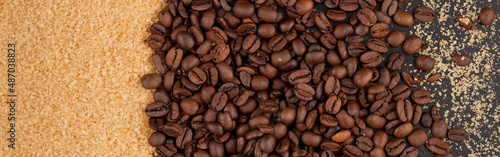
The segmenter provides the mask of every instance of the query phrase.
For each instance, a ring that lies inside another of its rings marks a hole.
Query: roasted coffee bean
[[[402,26],[408,27],[413,25],[414,23],[414,18],[412,14],[405,11],[398,11],[394,14],[393,18],[394,22],[399,25]]]
[[[349,157],[358,157],[363,155],[363,152],[357,147],[353,145],[345,145],[343,151],[344,155],[348,156]]]
[[[244,40],[241,49],[250,53],[252,53],[258,50],[260,46],[261,42],[257,35],[253,34],[249,34]]]
[[[176,123],[168,122],[164,125],[163,125],[162,129],[161,129],[163,133],[167,135],[167,136],[176,137],[182,134],[183,132],[183,128],[180,124]]]
[[[359,87],[361,88],[367,85],[369,81],[371,81],[373,74],[371,70],[365,67],[358,70],[353,77],[354,84]]]
[[[236,17],[241,18],[248,18],[252,16],[254,14],[255,10],[254,5],[250,3],[247,1],[236,1],[236,2],[233,7],[233,13]]]
[[[162,117],[166,115],[168,111],[168,109],[166,105],[160,102],[156,102],[148,105],[145,109],[146,115],[150,117]]]
[[[360,36],[364,36],[368,35],[369,31],[369,28],[371,27],[367,26],[366,26],[362,24],[357,24],[359,25],[355,26],[354,33],[355,35]],[[352,38],[348,39],[348,42],[350,39]],[[354,42],[350,42],[348,43],[352,43]]]
[[[336,22],[340,22],[344,21],[347,17],[347,15],[345,11],[334,9],[328,9],[326,13],[326,16],[327,18]],[[326,1],[324,2],[326,3],[328,0]],[[331,2],[332,0],[330,0]],[[334,0],[332,1],[336,1]]]
[[[158,49],[162,48],[165,41],[165,39],[160,35],[156,34],[152,34],[151,37],[150,35],[147,41],[149,46],[154,49]]]
[[[389,70],[395,70],[400,69],[404,62],[404,54],[396,51],[392,53],[387,59],[386,65]]]
[[[339,8],[343,10],[344,11],[353,11],[357,9],[358,9],[359,5],[357,1],[358,0],[340,0],[339,4]]]
[[[421,123],[423,127],[427,128],[431,127],[431,126],[433,122],[433,120],[431,114],[428,112],[424,112],[422,115],[420,123]]]
[[[361,8],[365,8],[365,7],[367,8],[374,9],[376,6],[377,5],[376,0],[360,0],[358,1]]]
[[[417,90],[419,91],[414,91],[412,94],[412,99],[415,103],[420,105],[429,103],[431,100],[431,93],[429,91],[425,90]]]
[[[321,135],[317,134],[314,133],[310,131],[305,131],[307,132],[302,133],[301,138],[302,143],[304,143],[304,145],[313,147],[317,147],[321,144],[322,140],[322,139]]]
[[[447,135],[448,139],[456,142],[463,142],[466,138],[466,134],[465,130],[464,130],[461,128],[451,128],[450,130],[449,128]]]
[[[435,17],[435,13],[433,9],[426,6],[422,6],[417,8],[416,8],[414,12],[415,19],[418,21],[425,22],[429,22],[433,21],[434,17]]]
[[[446,137],[448,129],[445,121],[443,120],[438,120],[436,121],[432,124],[431,131],[434,137],[440,138],[442,139]]]
[[[380,148],[384,148],[387,143],[389,140],[389,136],[385,131],[381,130],[378,131],[374,133],[376,134],[374,134],[372,140],[373,138],[373,142],[375,146],[376,147]]]
[[[374,68],[378,66],[378,65],[382,63],[383,59],[382,55],[378,52],[374,51],[369,51],[360,56],[360,61],[363,65],[364,66],[370,68]]]
[[[431,109],[431,111],[430,111],[433,121],[437,121],[441,119],[441,116],[436,105],[434,105]]]
[[[309,101],[313,99],[315,95],[315,90],[309,85],[302,83],[298,83],[294,88],[294,93],[299,99]]]
[[[431,137],[425,144],[428,149],[433,152],[437,154],[443,155],[448,154],[450,150],[449,149],[449,145],[441,139],[435,137]]]
[[[420,55],[415,58],[415,66],[419,69],[423,71],[430,71],[434,68],[435,62],[435,61],[432,57],[425,55]]]
[[[383,0],[382,6],[381,7],[381,11],[387,15],[391,16],[395,15],[396,11],[398,7],[398,1],[396,0]]]
[[[377,22],[377,18],[375,14],[372,10],[373,9],[367,8],[364,8],[360,9],[357,15],[358,18],[361,23],[362,24],[368,26],[372,26]]]
[[[188,115],[194,115],[199,108],[199,105],[194,99],[190,98],[183,98],[180,103],[180,107],[183,112],[184,113]]]
[[[337,121],[339,122],[339,126],[344,129],[349,129],[353,127],[355,122],[354,118],[353,118],[344,110],[340,110],[336,115],[336,119],[342,119],[342,121]]]
[[[380,38],[387,36],[390,32],[389,30],[389,26],[388,24],[379,22],[380,23],[377,23],[370,28],[370,32],[373,37]]]
[[[353,43],[349,43],[348,47],[347,48],[349,54],[353,57],[361,57],[359,56],[365,53],[367,49],[365,44],[361,42],[355,42]]]
[[[396,156],[401,154],[406,147],[406,143],[404,139],[402,138],[395,138],[387,143],[385,147],[385,152],[386,150],[387,155],[392,156]]]
[[[366,124],[371,127],[375,129],[383,128],[385,125],[387,121],[386,118],[383,117],[379,115],[373,114],[371,114],[366,117]]]
[[[341,100],[335,95],[333,95],[329,97],[326,102],[324,107],[326,112],[330,114],[337,114],[339,112],[342,105]]]
[[[162,81],[162,76],[160,74],[152,73],[150,74],[144,75],[141,79],[142,86],[147,89],[155,89],[159,87],[161,85]]]
[[[457,20],[459,24],[459,25],[468,30],[472,30],[475,29],[475,22],[471,19],[470,18],[465,16],[466,15],[459,15],[457,18]]]
[[[367,47],[371,50],[376,51],[382,53],[386,53],[388,51],[389,45],[388,43],[378,38],[370,38],[367,43]]]
[[[314,20],[317,27],[324,33],[328,33],[332,31],[332,25],[327,17],[324,12],[317,12],[314,17]]]
[[[441,73],[436,73],[430,76],[429,77],[427,80],[427,82],[432,83],[436,81],[438,81],[441,76]]]
[[[211,103],[211,108],[216,111],[221,111],[226,105],[228,101],[228,95],[224,92],[217,92],[213,97]]]
[[[270,113],[274,113],[274,112],[278,111],[278,109],[279,107],[277,102],[273,100],[269,100],[271,99],[263,101],[259,104],[259,108],[264,112]]]
[[[356,139],[356,146],[361,150],[367,152],[371,151],[375,146],[372,141],[369,137],[361,136]]]
[[[418,157],[419,152],[416,147],[407,147],[401,154],[400,156],[403,157]]]
[[[405,53],[410,54],[414,54],[421,49],[423,41],[419,37],[415,36],[409,36],[405,41],[403,45],[403,49]]]
[[[377,22],[382,23],[390,24],[392,22],[392,18],[386,14],[380,11],[374,11],[374,12],[377,17]]]
[[[345,23],[341,23],[336,26],[335,27],[333,31],[333,35],[334,35],[336,39],[344,39],[344,38],[353,34],[354,30],[351,24]],[[348,1],[350,0],[345,0]]]
[[[405,84],[411,87],[413,87],[417,85],[416,81],[414,79],[409,72],[405,71],[403,71],[402,73],[401,71],[401,76]]]
[[[399,84],[401,85],[398,85],[391,90],[391,91],[393,95],[393,99],[397,101],[399,100],[408,98],[410,95],[411,91],[408,86],[404,84]]]
[[[417,125],[419,123],[422,116],[422,109],[421,105],[415,104],[413,106],[413,117],[411,121],[413,125]]]
[[[380,99],[382,100],[378,100],[373,103],[370,109],[370,113],[375,114],[381,116],[385,114],[388,108],[388,104],[384,101],[386,100]]]
[[[270,39],[268,44],[269,48],[270,49],[274,51],[278,51],[282,50],[288,41],[287,40],[283,35],[279,34],[275,36]]]
[[[151,146],[156,147],[160,146],[165,143],[166,139],[166,135],[161,132],[153,132],[155,133],[151,134],[148,141]]]
[[[337,142],[343,142],[349,138],[350,136],[351,138],[351,131],[349,130],[344,130],[340,131],[334,134],[331,138],[332,141]]]
[[[314,3],[314,1],[310,0],[297,0],[297,1],[294,6],[295,10],[296,8],[296,13],[300,14],[298,15],[303,15],[309,12],[313,9]]]
[[[471,62],[472,58],[470,56],[466,55],[460,55],[456,54],[452,56],[452,59],[457,65],[462,66],[466,66]]]
[[[376,147],[371,151],[369,152],[369,156],[380,157],[385,157],[386,155],[383,149],[383,148]]]
[[[405,137],[410,134],[413,130],[413,124],[409,122],[405,123],[404,123],[398,126],[394,131],[394,136],[397,137]]]
[[[404,42],[406,38],[404,33],[402,31],[398,30],[395,30],[391,32],[387,37],[387,43],[392,47],[397,47],[401,46]]]
[[[413,146],[418,147],[425,144],[428,139],[428,137],[427,132],[423,129],[416,129],[407,136],[408,143]]]
[[[480,11],[479,15],[479,19],[480,23],[484,25],[488,25],[492,23],[494,20],[496,15],[494,10],[490,8],[484,8]]]

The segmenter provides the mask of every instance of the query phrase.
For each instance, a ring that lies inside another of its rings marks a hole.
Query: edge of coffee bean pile
[[[453,94],[461,95],[470,91],[459,87],[464,85],[470,87],[474,85],[456,77],[441,76],[447,74],[465,74],[456,70],[446,71],[456,67],[468,67],[472,64],[478,64],[476,60],[485,60],[491,65],[491,59],[450,51],[440,51],[451,45],[448,40],[433,40],[440,33],[428,33],[429,25],[453,18],[459,31],[476,33],[477,27],[485,27],[497,21],[493,10],[484,9],[481,13],[469,13],[453,17],[445,16],[450,5],[417,6],[413,13],[404,9],[416,1],[404,0],[307,0],[269,1],[177,0],[168,2],[166,9],[158,14],[160,20],[150,27],[151,35],[146,41],[155,51],[153,61],[158,73],[146,74],[141,80],[143,87],[155,90],[154,97],[155,102],[148,105],[145,110],[151,128],[157,131],[149,137],[149,144],[156,147],[153,156],[384,156],[426,156],[431,154],[422,152],[423,148],[437,156],[454,156],[449,145],[456,142],[469,141],[470,127],[465,129],[448,124],[449,111],[440,111],[444,105],[436,102],[443,94],[436,85],[432,90],[421,86],[426,82],[444,86],[440,80],[450,79]],[[397,30],[393,26],[415,28],[410,34]],[[463,103],[464,98],[453,95],[452,103]],[[495,92],[488,91],[488,98],[495,98]],[[486,53],[495,46],[482,47]],[[448,32],[448,36],[454,37],[458,32]],[[419,70],[407,70],[409,66],[414,66]],[[473,43],[482,40],[475,38],[468,43]],[[408,64],[408,57],[415,64]],[[423,1],[430,5],[436,2]]]

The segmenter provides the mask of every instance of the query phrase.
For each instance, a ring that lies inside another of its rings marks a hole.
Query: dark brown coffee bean
[[[388,51],[389,45],[388,43],[378,38],[370,38],[367,43],[367,47],[371,50],[376,51],[382,53],[386,53]]]
[[[434,136],[435,137],[440,138],[442,139],[446,137],[448,129],[445,121],[443,120],[438,120],[436,121],[432,124],[431,131]]]
[[[357,137],[356,142],[356,146],[361,150],[367,152],[371,151],[375,146],[372,141],[369,137],[361,136],[359,137]]]
[[[168,68],[175,70],[176,69],[179,67],[182,60],[183,52],[183,50],[179,48],[173,47],[167,52],[165,59],[165,62]]]
[[[269,38],[273,37],[276,33],[277,32],[276,28],[273,24],[267,23],[262,23],[264,24],[260,24],[258,25],[257,34],[260,36],[258,37],[265,38]]]
[[[438,109],[436,105],[434,105],[431,109],[431,111],[430,111],[433,121],[437,121],[441,119],[441,116]]]
[[[298,15],[303,15],[309,12],[313,9],[314,1],[310,0],[299,0],[295,3],[294,8],[296,9],[296,13],[300,14]]]
[[[278,109],[279,107],[277,102],[273,100],[264,100],[266,101],[262,101],[259,105],[259,108],[264,112],[270,113],[274,113],[274,112],[278,111]]]
[[[408,86],[404,84],[399,84],[401,85],[398,85],[391,90],[391,91],[393,95],[393,99],[397,101],[399,100],[408,98],[410,95],[411,91]]]
[[[377,22],[377,18],[375,14],[372,10],[373,9],[367,8],[364,8],[360,9],[357,15],[358,18],[361,23],[362,24],[368,26],[372,26]]]
[[[359,57],[366,52],[367,49],[365,44],[361,42],[356,42],[354,43],[349,43],[348,47],[347,48],[349,54],[353,57]]]
[[[431,100],[431,93],[429,91],[425,90],[419,90],[412,93],[412,100],[417,104],[421,105],[429,103]]]
[[[401,153],[400,157],[418,157],[419,152],[416,147],[408,147]]]
[[[417,85],[415,80],[413,78],[409,72],[405,71],[403,71],[402,73],[401,71],[401,76],[405,84],[411,87],[413,87]]]
[[[378,52],[374,51],[369,51],[360,56],[360,61],[363,65],[364,66],[370,68],[374,68],[378,66],[378,65],[382,63],[383,59],[382,55]]]
[[[312,72],[310,70],[306,69],[300,69],[293,72],[288,76],[288,80],[290,84],[295,85],[299,84],[300,83],[307,83],[311,81],[312,77]]]
[[[302,143],[304,143],[304,145],[313,147],[317,147],[321,144],[322,140],[322,139],[321,135],[317,134],[314,133],[310,131],[305,131],[307,132],[302,133],[301,138]]]
[[[264,90],[268,89],[269,85],[269,79],[261,75],[257,75],[253,77],[252,76],[251,87],[252,89],[258,91]]]
[[[413,25],[414,23],[414,18],[412,14],[405,11],[398,11],[394,14],[393,18],[394,22],[399,25],[402,26],[408,27]]]
[[[378,115],[372,114],[371,114],[366,117],[366,124],[371,127],[375,129],[383,128],[385,125],[387,121],[384,117]]]
[[[465,16],[466,15],[459,15],[457,18],[458,23],[464,28],[468,30],[472,30],[475,29],[475,22],[471,19],[470,18]]]
[[[415,104],[413,106],[413,117],[411,121],[413,125],[417,125],[419,123],[422,116],[422,109],[421,105]]]
[[[244,23],[237,27],[239,28],[236,29],[236,33],[239,35],[245,35],[249,34],[256,33],[257,29],[257,25],[253,22],[248,22],[244,21]]]
[[[155,89],[159,87],[161,85],[162,81],[162,76],[160,74],[152,73],[150,74],[144,75],[141,79],[142,86],[147,89]]]
[[[324,33],[328,33],[332,31],[333,30],[332,25],[327,17],[324,12],[317,12],[314,17],[314,20],[317,27]]]
[[[448,130],[447,136],[449,140],[451,140],[457,142],[463,142],[466,138],[466,134],[465,130],[464,130],[461,128],[450,128],[452,129]]]
[[[350,157],[359,157],[363,155],[363,152],[357,147],[353,145],[348,145],[344,146],[343,152],[345,156]]]
[[[387,37],[387,43],[392,47],[397,47],[401,46],[404,42],[406,38],[404,33],[402,31],[398,30],[395,30],[391,32]]]
[[[341,100],[335,95],[331,95],[333,96],[330,96],[326,102],[324,108],[325,106],[325,111],[330,114],[337,114],[339,112],[342,105]]]
[[[149,46],[154,49],[158,49],[162,48],[164,43],[165,43],[165,39],[160,35],[156,34],[151,34],[153,35],[149,36],[147,41]]]
[[[435,61],[432,57],[425,55],[420,55],[415,58],[415,66],[419,69],[423,71],[430,71],[434,68],[435,62]]]
[[[389,70],[398,70],[403,65],[404,61],[404,54],[396,51],[392,53],[387,59],[386,65]]]
[[[360,69],[359,69],[353,77],[353,80],[356,85],[357,86],[361,88],[367,85],[369,81],[371,81],[373,74],[371,70],[365,67]]]
[[[385,126],[385,130],[388,134],[393,135],[394,135],[394,133],[396,129],[399,125],[403,123],[403,122],[397,119],[393,120],[392,120],[388,122],[387,123]]]
[[[336,39],[344,39],[344,38],[353,34],[354,30],[352,26],[353,25],[351,25],[347,23],[343,23],[336,25],[333,31],[333,35],[334,35]]]
[[[189,98],[184,98],[186,99],[182,99],[180,103],[180,107],[183,112],[188,115],[194,115],[199,108],[199,104],[193,99]]]
[[[155,23],[151,25],[149,29],[152,34],[156,34],[161,36],[165,36],[166,30],[164,26],[160,24],[156,23]]]
[[[159,19],[159,22],[162,26],[166,28],[170,28],[173,19],[171,13],[168,11],[163,11],[165,10],[161,11],[160,11],[158,15]]]
[[[401,154],[406,147],[406,143],[404,139],[402,138],[397,138],[388,142],[385,147],[385,152],[386,150],[387,155],[392,156],[396,156]]]
[[[356,11],[354,10],[358,9],[359,5],[357,1],[358,0],[340,0],[339,4],[339,8],[343,10],[344,11]]]
[[[377,5],[376,0],[360,0],[358,1],[361,8],[365,8],[365,7],[367,8],[374,9],[376,6]]]
[[[396,0],[383,0],[382,6],[381,7],[381,11],[387,15],[391,16],[395,15],[396,11],[398,7],[398,1]]]
[[[294,122],[296,117],[296,113],[297,113],[295,108],[289,107],[287,107],[281,110],[279,115],[280,115],[281,120],[285,123],[290,124]]]
[[[466,66],[471,62],[472,58],[470,56],[466,55],[460,55],[456,54],[452,56],[452,59],[457,65],[462,66]]]
[[[374,12],[377,17],[377,22],[379,23],[383,23],[390,24],[392,22],[392,18],[386,14],[380,11],[374,11]]]
[[[434,17],[435,17],[435,13],[433,9],[426,6],[422,6],[417,8],[416,8],[414,12],[415,19],[418,21],[425,22],[429,22],[433,21]]]
[[[380,22],[374,25],[370,28],[370,32],[372,36],[377,38],[381,38],[386,36],[390,33],[388,24],[384,23],[380,23]]]
[[[250,53],[252,53],[258,50],[260,46],[261,42],[257,35],[253,34],[249,34],[244,40],[242,46],[242,50],[246,51]]]
[[[326,16],[327,18],[336,22],[340,22],[344,21],[347,17],[347,15],[345,11],[334,9],[328,9],[326,13]],[[329,0],[325,1],[325,4],[327,1]]]
[[[423,41],[419,37],[415,36],[409,36],[405,41],[403,45],[403,49],[405,53],[410,54],[414,54],[421,49]]]
[[[322,125],[329,127],[334,127],[338,125],[338,120],[333,116],[329,114],[321,114],[319,120]]]
[[[405,123],[404,123],[398,126],[394,131],[394,136],[397,137],[405,137],[410,134],[413,130],[413,124],[409,122]]]
[[[480,11],[479,16],[479,20],[483,25],[487,25],[491,24],[494,20],[496,15],[494,10],[490,8],[486,8],[488,7],[484,8]]]
[[[427,82],[432,83],[436,81],[438,81],[441,76],[441,73],[436,73],[430,76],[429,77],[427,80]]]
[[[221,111],[226,105],[228,101],[228,95],[224,92],[217,92],[214,96],[211,102],[211,108],[216,111]]]
[[[430,128],[433,122],[433,119],[430,113],[429,112],[424,112],[422,115],[420,124],[421,123],[422,125],[423,126],[426,128]]]
[[[183,132],[183,128],[180,124],[176,123],[173,123],[169,122],[164,125],[163,124],[162,131],[162,132],[168,136],[175,137],[176,137],[182,134]]]
[[[342,119],[342,121],[337,121],[339,122],[339,126],[344,129],[349,129],[353,127],[355,122],[354,118],[353,118],[344,110],[340,110],[336,115],[336,119]]]
[[[450,150],[449,149],[449,145],[441,139],[434,137],[433,137],[429,139],[426,144],[425,144],[428,149],[433,152],[437,154],[443,155],[448,154]]]
[[[160,146],[164,144],[166,140],[166,135],[161,132],[153,132],[155,133],[151,134],[148,141],[151,146],[156,147]]]
[[[409,144],[413,146],[418,147],[425,144],[428,139],[428,137],[427,132],[423,129],[417,129],[415,130],[407,136],[408,142]]]
[[[386,156],[385,152],[384,152],[383,148],[376,147],[371,151],[369,152],[369,156],[380,157]]]
[[[381,130],[380,130],[376,132],[375,133],[373,136],[373,142],[375,146],[376,147],[380,148],[384,148],[386,144],[389,140],[389,136],[385,131]]]
[[[162,117],[166,115],[168,111],[168,109],[166,105],[162,103],[158,102],[155,102],[148,105],[145,109],[146,115],[150,117]]]
[[[279,34],[275,36],[270,39],[268,44],[269,48],[270,49],[274,51],[280,51],[285,46],[288,41],[287,40],[283,35]]]
[[[254,14],[255,10],[254,5],[250,3],[247,1],[236,1],[236,2],[233,7],[233,9],[232,9],[235,16],[241,18],[248,18],[252,16]]]

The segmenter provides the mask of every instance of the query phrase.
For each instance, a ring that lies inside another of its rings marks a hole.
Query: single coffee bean
[[[399,85],[398,85],[391,90],[391,91],[393,95],[393,99],[397,101],[399,100],[408,98],[410,95],[411,91],[407,85],[405,84],[401,84]]]
[[[410,54],[414,54],[421,49],[423,41],[419,37],[415,36],[409,36],[405,41],[403,45],[403,49],[405,53]]]
[[[159,87],[161,85],[162,81],[162,76],[160,74],[152,73],[150,74],[144,75],[141,79],[142,86],[147,89],[155,89]]]
[[[168,112],[168,109],[166,105],[162,103],[158,102],[156,102],[148,105],[145,109],[146,115],[150,117],[161,117],[165,116]]]
[[[159,19],[159,22],[162,26],[166,28],[170,28],[173,19],[171,13],[168,11],[163,11],[165,10],[161,11],[160,11],[158,15]]]
[[[165,43],[165,39],[160,35],[156,34],[151,34],[153,35],[149,36],[147,41],[149,46],[154,49],[158,49],[162,48],[164,43]]]
[[[161,132],[153,132],[155,133],[151,134],[148,141],[151,146],[156,147],[160,146],[164,144],[166,140],[166,135]]]
[[[356,146],[361,150],[367,152],[371,151],[375,146],[374,145],[374,144],[370,138],[365,136],[359,136],[361,137],[357,137],[356,142]]]
[[[314,3],[314,1],[312,0],[298,0],[295,4],[294,6],[296,10],[296,11],[299,15],[303,15],[309,12],[313,9]]]
[[[468,66],[466,65],[470,64],[471,60],[472,60],[470,56],[466,55],[460,55],[456,54],[452,56],[452,59],[457,65],[462,66]]]
[[[356,42],[352,43],[349,43],[348,48],[347,46],[348,52],[352,57],[359,57],[366,52],[366,45],[364,43],[360,42]]]
[[[248,18],[252,16],[254,14],[255,10],[254,5],[247,1],[243,1],[245,0],[241,1],[236,1],[236,2],[233,7],[233,13],[236,17],[243,18]]]
[[[413,125],[417,125],[419,123],[422,116],[422,109],[421,105],[415,104],[413,106],[413,117],[411,121]]]
[[[190,98],[184,98],[186,99],[182,99],[180,103],[181,110],[186,114],[189,115],[194,115],[199,108],[199,105],[194,99]]]
[[[348,145],[344,146],[343,152],[345,156],[352,157],[359,157],[363,155],[363,152],[357,147],[353,145]]]
[[[418,157],[419,152],[416,147],[406,147],[408,148],[404,149],[400,156],[401,157]]]
[[[423,129],[416,129],[407,136],[408,143],[413,146],[418,147],[425,144],[428,139],[428,137],[427,132]]]
[[[461,128],[450,128],[452,129],[448,130],[447,136],[449,140],[451,140],[457,142],[463,142],[465,140],[466,136],[466,131]]]
[[[366,124],[371,127],[375,129],[383,128],[385,125],[387,121],[384,117],[378,115],[372,114],[371,114],[366,117]]]
[[[417,84],[413,77],[411,75],[408,71],[403,71],[402,73],[401,71],[401,76],[405,84],[411,87],[415,87]]]
[[[429,112],[424,112],[422,115],[420,124],[421,122],[422,126],[426,128],[430,128],[432,126],[433,120],[433,119],[430,113]]]
[[[406,147],[406,143],[404,139],[402,138],[396,138],[392,140],[391,140],[387,143],[385,147],[385,152],[386,150],[387,155],[392,156],[396,156],[401,154]]]
[[[193,49],[194,45],[195,47],[196,42],[193,35],[190,32],[186,31],[181,31],[177,33],[175,41],[176,41],[178,46],[184,50],[188,51],[192,49]]]
[[[367,8],[374,9],[376,6],[377,5],[376,0],[360,0],[358,1],[361,8],[365,8],[365,7]]]
[[[358,0],[340,0],[339,4],[339,8],[343,10],[344,11],[356,11],[354,10],[358,9],[359,5],[357,1]]]
[[[270,113],[274,113],[274,112],[278,111],[279,107],[277,102],[273,100],[268,99],[268,100],[263,101],[259,104],[259,108],[264,112]]]
[[[429,22],[433,21],[433,20],[435,16],[435,11],[433,9],[426,6],[422,6],[417,8],[416,8],[414,12],[415,19],[418,21],[425,22]]]
[[[261,42],[257,35],[253,34],[249,34],[244,40],[242,44],[242,50],[246,51],[250,53],[252,53],[258,50],[260,46]],[[274,27],[273,25],[272,27]]]
[[[438,120],[436,121],[432,124],[431,131],[434,136],[435,137],[440,138],[442,139],[446,137],[448,129],[445,121],[443,120]]]
[[[376,51],[382,53],[386,53],[388,51],[389,45],[388,43],[378,38],[370,38],[367,43],[367,47],[371,50]]]
[[[433,152],[437,154],[444,155],[449,153],[449,145],[441,139],[435,137],[431,137],[425,144],[428,149]]]
[[[259,146],[262,151],[262,152],[267,153],[272,153],[276,146],[276,141],[275,137],[271,136],[273,135],[268,134],[263,137],[262,138],[260,142],[260,144]]]
[[[408,27],[413,25],[414,23],[414,19],[412,14],[405,11],[398,11],[394,14],[393,18],[394,22],[399,25],[402,26]]]
[[[332,25],[327,17],[324,12],[317,12],[314,17],[314,20],[317,27],[324,33],[328,33],[332,31]]]
[[[392,53],[387,59],[386,65],[389,70],[398,70],[403,65],[404,61],[404,54],[396,51]]]
[[[491,24],[494,20],[496,15],[494,10],[490,8],[486,8],[488,7],[484,8],[480,11],[479,16],[479,20],[483,25],[487,25]]]
[[[344,129],[350,129],[354,126],[355,122],[354,118],[353,118],[344,110],[340,110],[336,115],[336,119],[342,119],[341,121],[337,121],[339,122],[339,126]]]
[[[457,18],[457,20],[459,24],[459,25],[468,30],[472,30],[475,29],[475,22],[471,19],[470,18],[465,16],[466,15],[459,15]]]
[[[373,76],[373,74],[371,70],[365,67],[358,70],[353,77],[354,84],[360,88],[366,86],[371,80]]]
[[[221,111],[226,105],[228,101],[228,95],[224,92],[217,92],[213,97],[211,103],[211,108],[216,111]]]
[[[441,73],[436,73],[430,76],[429,77],[427,80],[427,82],[432,83],[436,81],[438,81],[441,76]]]
[[[374,12],[377,17],[377,22],[379,23],[383,23],[390,24],[392,22],[392,18],[386,14],[380,11],[374,11]]]
[[[384,101],[386,100],[381,99],[376,101],[375,101],[372,105],[370,109],[370,113],[375,114],[381,116],[385,114],[387,110],[388,106],[388,104]]]
[[[376,132],[375,133],[372,138],[373,140],[373,144],[374,142],[375,147],[382,148],[386,147],[385,146],[389,140],[389,136],[385,131],[381,130],[380,130]]]
[[[398,47],[402,45],[405,41],[406,38],[404,33],[402,31],[398,30],[395,30],[391,32],[387,37],[387,39],[386,39],[388,44],[392,47]]]
[[[347,17],[347,13],[345,11],[334,9],[328,9],[326,13],[326,16],[327,18],[336,22],[340,22],[344,21]],[[325,4],[327,1],[329,0],[325,1]]]
[[[414,91],[412,94],[412,100],[417,104],[421,105],[429,103],[431,100],[431,93],[427,90],[417,90],[419,91]]]
[[[329,127],[334,127],[338,125],[338,120],[333,116],[329,114],[321,114],[319,120],[322,125]]]
[[[321,144],[322,140],[322,139],[321,135],[317,134],[314,133],[310,131],[305,131],[307,132],[302,133],[301,138],[302,143],[304,143],[304,145],[312,147],[317,147]]]
[[[432,57],[425,55],[420,55],[415,58],[415,66],[419,69],[423,71],[430,71],[434,68],[435,62],[435,61]]]
[[[371,27],[367,26],[366,26],[362,24],[357,24],[359,25],[355,26],[354,33],[355,35],[360,36],[365,36],[369,34],[369,28]],[[350,44],[351,43],[353,42],[349,41],[350,40],[352,39],[350,37],[349,40],[348,40]]]
[[[430,111],[433,121],[437,121],[441,119],[441,116],[436,105],[434,105],[431,109],[431,111]]]
[[[335,27],[333,31],[333,35],[334,35],[336,39],[344,39],[344,38],[353,34],[354,30],[351,24],[345,23],[341,23],[336,26]],[[337,45],[339,45],[338,43]],[[357,6],[357,3],[356,4]]]
[[[293,123],[295,121],[296,113],[297,113],[295,108],[291,107],[287,107],[283,109],[280,112],[280,117],[283,122],[289,124]]]
[[[164,125],[163,125],[162,129],[161,129],[163,133],[167,135],[167,136],[176,137],[182,134],[183,132],[183,128],[180,124],[176,123],[168,122]]]
[[[398,1],[396,0],[383,0],[382,6],[381,7],[381,11],[385,14],[391,16],[395,15],[396,11],[398,7]]]
[[[363,65],[364,66],[370,68],[374,68],[378,66],[378,65],[382,63],[383,59],[382,55],[378,52],[374,51],[369,51],[360,56],[360,61]]]
[[[271,49],[273,51],[278,51],[282,50],[288,41],[287,40],[283,35],[279,34],[275,36],[270,39],[268,45],[269,49]]]
[[[375,14],[372,10],[373,9],[367,8],[364,8],[360,9],[357,15],[358,18],[360,22],[364,25],[368,26],[372,26],[377,22],[377,18]]]
[[[379,22],[380,23],[377,23],[370,28],[370,32],[373,37],[380,38],[387,36],[390,32],[389,30],[389,26],[388,24]]]
[[[413,130],[413,124],[409,122],[405,123],[404,123],[398,126],[394,131],[394,136],[397,137],[405,137],[410,134]]]
[[[369,152],[369,156],[380,157],[385,157],[386,155],[386,154],[383,149],[384,148],[374,147],[376,148],[372,149],[373,150]]]
[[[313,99],[315,95],[315,90],[309,85],[302,83],[298,84],[294,87],[294,93],[299,99],[309,101]]]

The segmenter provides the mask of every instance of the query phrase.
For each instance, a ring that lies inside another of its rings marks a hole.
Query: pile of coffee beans
[[[398,72],[404,62],[405,54],[410,57],[429,45],[415,35],[407,37],[401,30],[390,30],[392,22],[405,27],[412,26],[416,21],[431,22],[435,16],[434,10],[424,6],[417,8],[413,14],[399,9],[411,0],[194,0],[169,0],[167,9],[158,13],[159,21],[150,27],[151,36],[146,41],[156,52],[152,58],[158,73],[146,74],[141,80],[144,88],[156,90],[153,95],[155,102],[148,105],[145,110],[151,128],[156,131],[149,137],[149,144],[156,148],[153,156],[197,157],[202,156],[291,156],[299,157],[314,156],[330,157],[337,156],[392,156],[415,157],[420,153],[416,148],[423,145],[439,156],[452,156],[448,145],[443,138],[458,142],[466,140],[466,132],[459,128],[449,128],[434,105],[429,112],[423,112],[422,106],[431,103],[431,92],[416,88],[423,78],[405,71]],[[426,55],[415,55],[415,66],[422,71],[431,71],[435,65],[435,59]],[[467,65],[471,57],[458,55],[452,58],[460,65]],[[442,74],[437,73],[428,78],[429,82],[437,81]],[[403,52],[389,52],[389,47],[402,47]],[[326,11],[317,10],[318,6],[324,7]],[[386,58],[382,57],[386,53],[392,53]]]

